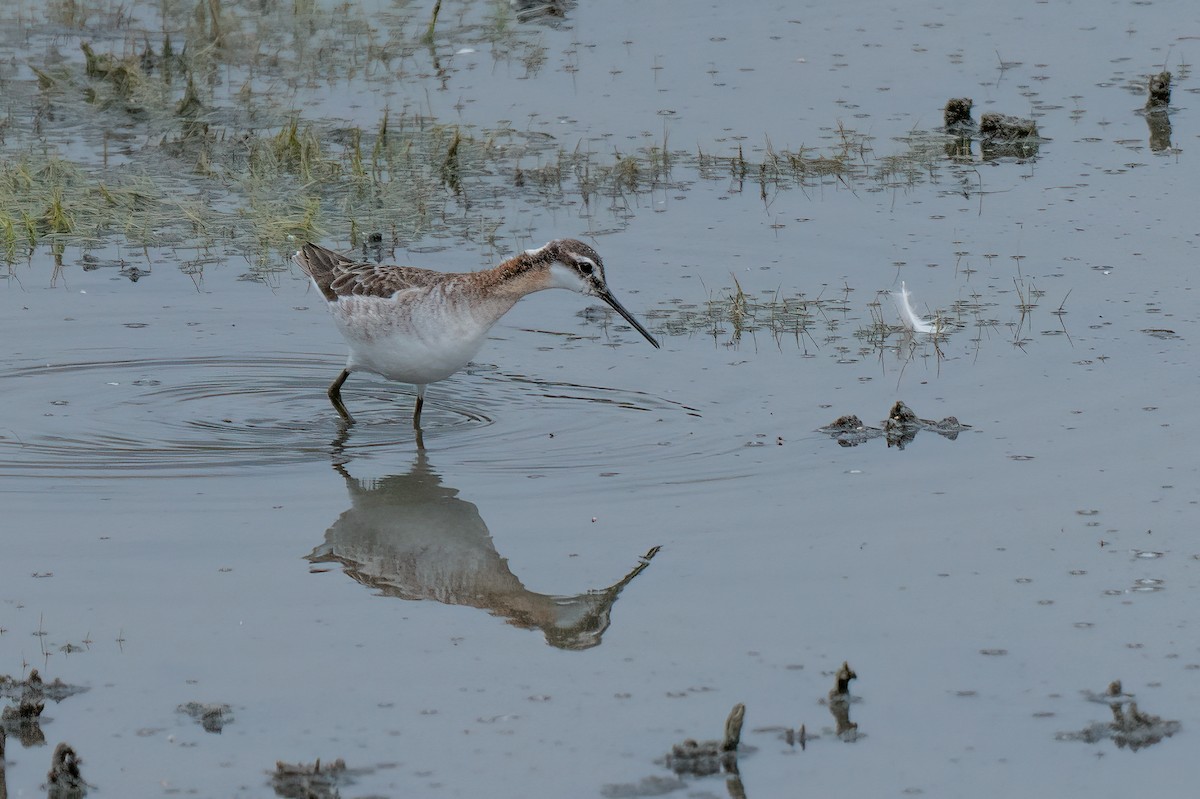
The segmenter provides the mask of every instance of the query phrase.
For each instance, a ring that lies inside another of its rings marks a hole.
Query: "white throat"
[[[580,293],[587,294],[591,292],[591,287],[577,272],[556,261],[550,267],[551,287],[567,289]]]

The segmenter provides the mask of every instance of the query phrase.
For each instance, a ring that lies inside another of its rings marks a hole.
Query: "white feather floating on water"
[[[913,332],[935,334],[939,331],[936,322],[928,322],[923,320],[915,313],[910,302],[910,294],[902,280],[900,292],[892,292],[892,296],[897,308],[903,326]]]

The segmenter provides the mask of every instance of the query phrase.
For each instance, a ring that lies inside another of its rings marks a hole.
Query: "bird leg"
[[[350,369],[344,369],[330,386],[327,393],[330,400],[335,409],[347,423],[353,423],[354,419],[346,408],[341,399],[341,387],[350,374]]]
[[[418,385],[413,418],[413,427],[418,430],[421,430],[420,420],[421,412],[423,407],[425,387],[424,385]]]

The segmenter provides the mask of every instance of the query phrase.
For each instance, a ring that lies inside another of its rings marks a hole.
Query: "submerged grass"
[[[787,295],[778,290],[748,291],[736,274],[731,276],[732,286],[706,292],[706,300],[696,303],[677,298],[646,314],[655,328],[670,336],[704,336],[712,339],[714,346],[729,348],[794,345],[809,357],[823,352],[840,363],[856,363],[868,359],[884,360],[885,356],[902,363],[924,360],[938,364],[950,357],[976,357],[985,341],[994,337],[1007,338],[1018,348],[1032,344],[1031,313],[1037,305],[1029,300],[1043,293],[1018,282],[1014,291],[1009,322],[995,318],[1001,306],[974,292],[930,313],[937,319],[936,333],[914,332],[899,315],[889,291],[882,291],[867,304],[864,316],[861,304],[851,301],[856,289],[848,285],[812,297],[803,293]],[[1053,313],[1061,319],[1065,312],[1061,306]],[[1060,332],[1071,338],[1065,324]],[[958,340],[960,330],[971,334]]]
[[[803,347],[816,343],[812,332],[820,328],[822,337],[836,330],[836,324],[826,312],[838,303],[826,299],[809,297],[802,293],[785,297],[778,290],[755,296],[746,293],[737,277],[730,275],[734,285],[731,289],[709,292],[707,299],[698,305],[675,301],[671,307],[653,312],[650,316],[657,327],[670,335],[708,335],[715,343],[729,347],[739,347],[745,336],[757,337],[760,332],[778,346],[788,339]]]

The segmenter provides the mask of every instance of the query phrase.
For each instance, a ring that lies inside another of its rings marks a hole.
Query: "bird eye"
[[[585,275],[590,275],[594,272],[594,267],[592,263],[588,261],[577,262],[577,267],[580,272]]]

